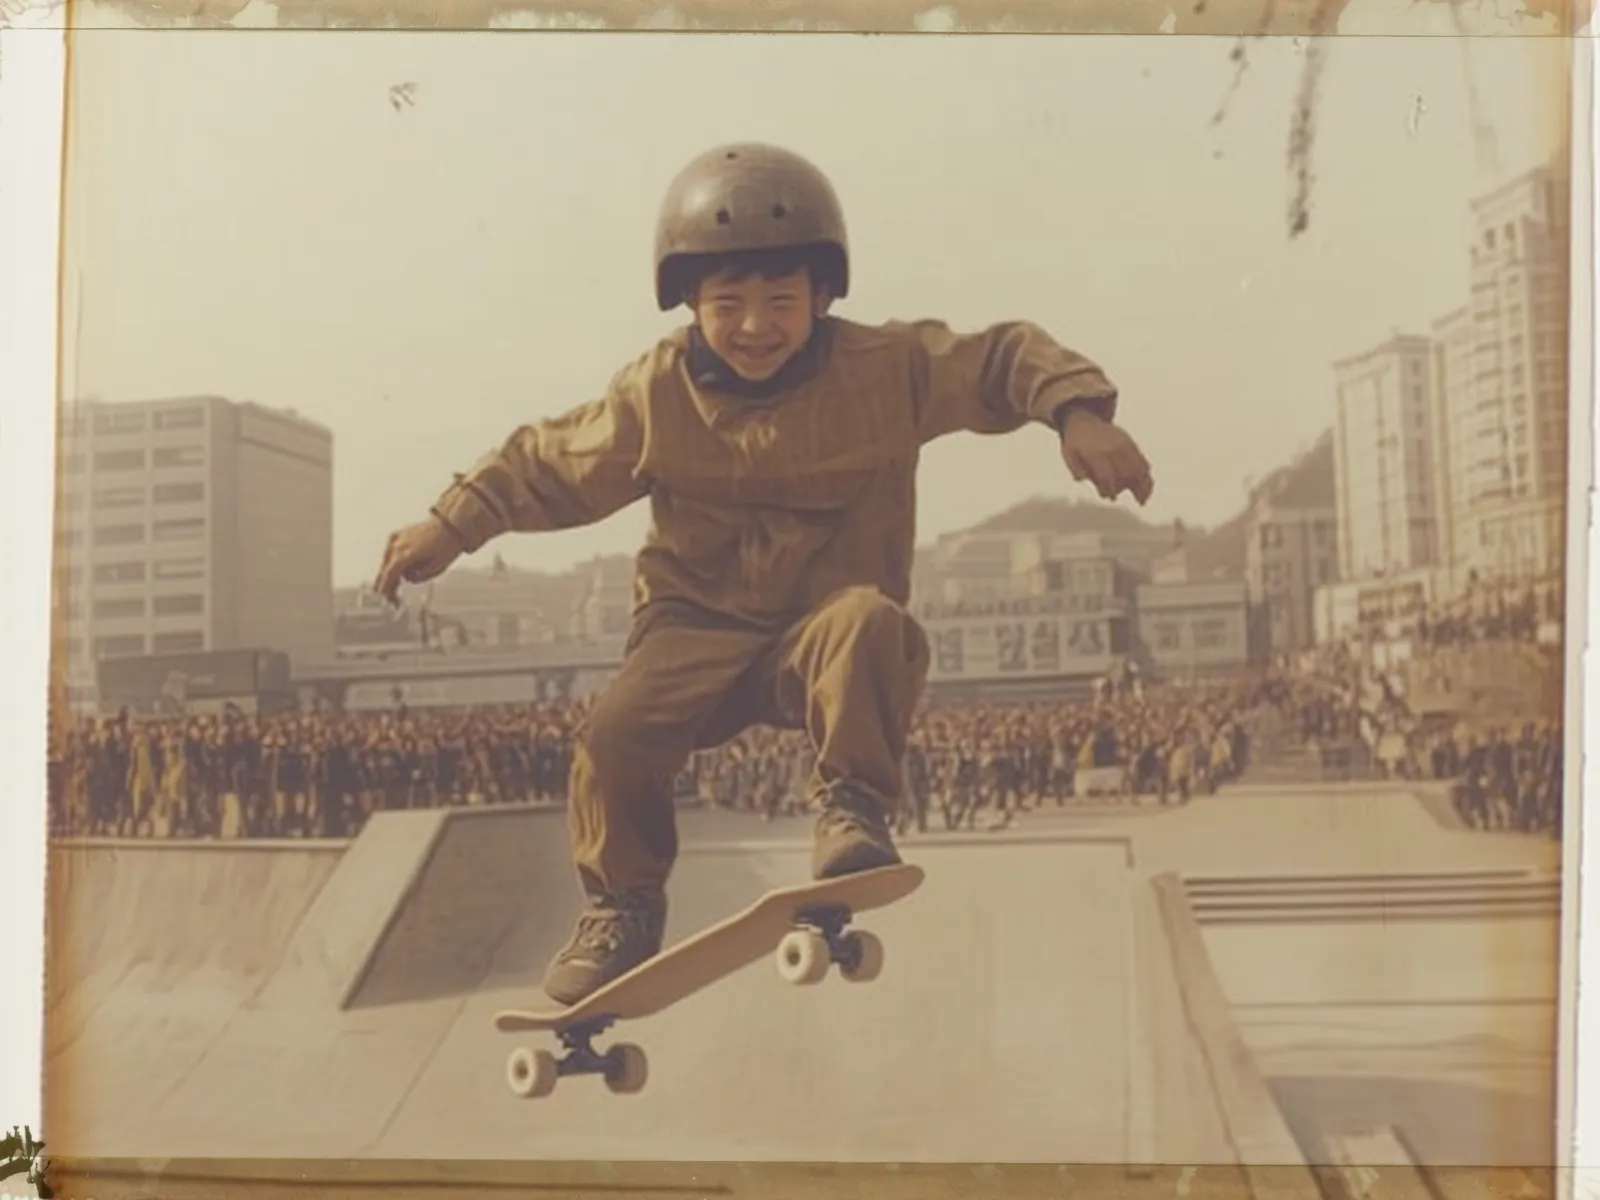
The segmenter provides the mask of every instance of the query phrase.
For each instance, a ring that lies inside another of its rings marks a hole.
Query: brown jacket
[[[765,406],[697,387],[687,366],[688,330],[678,330],[618,372],[603,396],[552,419],[522,427],[443,492],[432,511],[462,536],[469,554],[500,533],[559,530],[595,523],[648,495],[654,521],[637,559],[635,606],[668,599],[774,629],[810,610],[840,587],[867,584],[902,604],[908,602],[915,531],[915,473],[922,445],[954,431],[1005,434],[1032,422],[1052,426],[1064,402],[1086,401],[1108,420],[1115,416],[1117,391],[1097,366],[1028,323],[1011,322],[966,336],[932,320],[869,326],[831,317],[832,340],[815,376]]]

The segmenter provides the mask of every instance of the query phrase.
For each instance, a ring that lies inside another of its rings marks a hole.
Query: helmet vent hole
[[[787,210],[786,206],[780,203],[773,206],[771,212],[772,217],[781,220],[787,216]]]
[[[727,160],[733,160],[738,158],[738,151],[728,151],[725,156]]]
[[[716,220],[719,225],[727,225],[731,223],[731,215],[728,209],[724,208],[718,210],[716,214]]]

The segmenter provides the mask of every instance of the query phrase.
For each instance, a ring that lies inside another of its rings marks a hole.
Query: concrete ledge
[[[354,842],[354,838],[335,839],[325,838],[290,839],[242,838],[233,839],[172,837],[168,838],[69,837],[48,839],[47,844],[51,850],[92,848],[111,849],[122,851],[171,851],[175,849],[203,852],[277,851],[290,850],[337,853],[345,850]]]
[[[963,847],[1035,846],[1072,845],[1111,847],[1121,851],[1128,865],[1133,865],[1133,839],[1125,835],[1094,835],[1050,832],[1030,835],[1016,834],[941,834],[913,835],[895,839],[902,851]],[[809,854],[811,842],[799,834],[789,839],[707,841],[685,844],[680,849],[680,856],[726,855],[732,853]]]
[[[1251,1196],[1259,1198],[1282,1192],[1287,1187],[1300,1196],[1316,1196],[1320,1192],[1305,1155],[1290,1130],[1233,1019],[1232,1010],[1212,965],[1200,926],[1190,910],[1183,881],[1176,873],[1163,873],[1151,881],[1175,967],[1185,1018],[1205,1059],[1217,1104]]]

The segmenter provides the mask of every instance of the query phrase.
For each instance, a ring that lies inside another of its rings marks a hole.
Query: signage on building
[[[925,623],[932,649],[930,680],[977,680],[1088,675],[1104,672],[1113,663],[1111,620],[1104,618],[1086,618],[1055,614],[931,619]]]

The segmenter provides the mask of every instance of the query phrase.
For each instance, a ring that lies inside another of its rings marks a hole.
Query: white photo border
[[[41,1116],[43,972],[45,900],[45,740],[50,644],[50,567],[55,456],[54,414],[59,374],[59,281],[65,104],[66,36],[57,5],[0,0],[0,475],[11,577],[0,591],[0,701],[5,705],[0,724],[0,912],[4,917],[6,967],[0,988],[0,1132],[22,1125],[48,1143]],[[1590,645],[1590,598],[1600,592],[1600,552],[1593,520],[1595,447],[1600,438],[1600,407],[1596,403],[1595,345],[1600,336],[1595,307],[1596,58],[1591,27],[1573,36],[1572,169],[1571,423],[1568,503],[1563,922],[1558,1090],[1557,1194],[1586,1200],[1600,1194],[1600,985],[1582,986],[1600,978],[1600,937],[1584,939],[1584,928],[1600,920],[1600,893],[1583,885],[1600,852],[1600,823],[1584,822],[1583,797],[1600,795],[1600,753],[1585,754],[1585,746],[1600,748],[1600,700],[1594,693],[1600,650]]]

